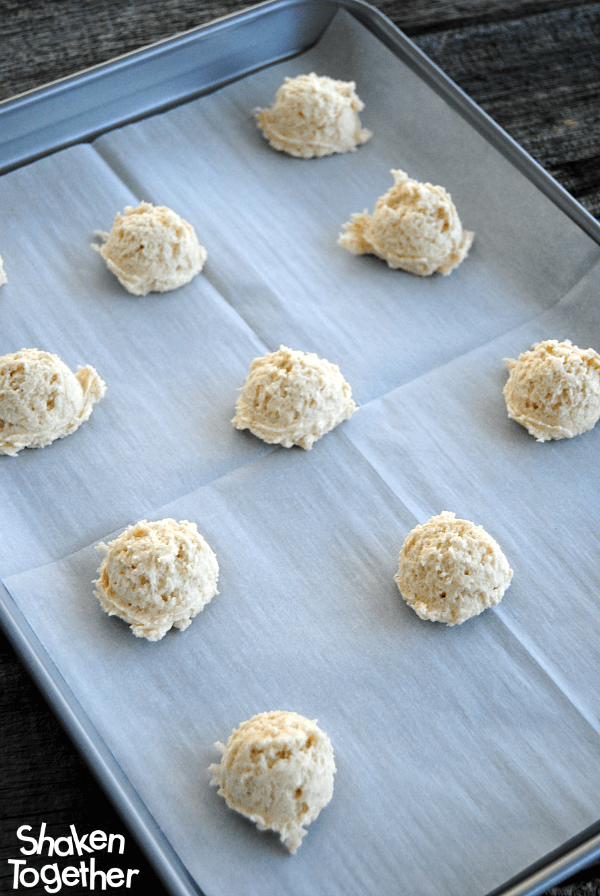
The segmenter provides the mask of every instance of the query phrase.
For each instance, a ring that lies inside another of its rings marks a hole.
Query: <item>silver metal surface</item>
[[[0,174],[72,144],[89,141],[107,131],[198,97],[265,66],[300,53],[316,42],[335,13],[337,5],[329,0],[275,0],[157,43],[51,84],[0,103]]]
[[[270,0],[244,12],[235,14],[20,96],[0,104],[0,175],[75,143],[88,141],[111,129],[181,104],[266,66],[301,53],[317,41],[339,8],[348,11],[395,53],[594,240],[600,244],[600,223],[594,219],[382,14],[361,0]],[[0,622],[21,658],[136,837],[167,888],[178,896],[189,896],[200,892],[98,735],[8,593],[0,583]],[[600,826],[598,822],[487,896],[535,896],[600,858]]]

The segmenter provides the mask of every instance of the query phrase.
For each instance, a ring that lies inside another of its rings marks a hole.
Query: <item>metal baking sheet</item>
[[[33,344],[57,353],[70,365],[93,363],[107,382],[107,395],[78,433],[44,450],[1,459],[3,541],[0,556],[4,625],[173,892],[237,893],[534,892],[596,854],[598,787],[597,647],[595,643],[598,432],[541,447],[506,417],[501,395],[504,363],[542,337],[599,345],[599,226],[433,67],[390,23],[364,3],[270,3],[0,107],[0,115],[17,116],[23,139],[1,149],[0,201],[12,210],[10,225],[0,223],[0,245],[10,282],[1,291],[0,354]],[[338,767],[334,799],[310,830],[296,857],[227,809],[208,783],[215,742],[256,711],[286,707],[317,719],[333,740]],[[141,516],[194,518],[221,562],[220,594],[186,632],[152,644],[136,642],[123,624],[102,614],[92,595],[99,542]],[[482,524],[501,542],[516,574],[502,605],[455,630],[423,623],[400,601],[393,579],[399,546],[411,527],[445,508]],[[337,248],[336,236],[351,213],[373,205],[397,167],[450,189],[465,226],[477,232],[471,255],[451,277],[416,278]],[[273,448],[230,426],[236,395],[252,358],[284,343],[338,362],[361,408],[308,453]],[[116,211],[143,199],[169,205],[193,223],[210,256],[203,274],[176,293],[137,299],[125,294],[88,246],[96,229],[108,229]],[[251,109],[268,103],[284,76],[308,70],[356,81],[373,139],[354,154],[307,162],[273,152],[257,131]],[[63,116],[68,92],[84,98],[76,123]],[[31,126],[33,110],[47,109],[48,128]],[[139,83],[115,94],[116,72]],[[153,73],[150,98],[140,88],[148,65]]]

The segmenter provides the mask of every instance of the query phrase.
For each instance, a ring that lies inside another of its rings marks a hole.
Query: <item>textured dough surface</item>
[[[105,392],[106,386],[92,366],[78,367],[76,375],[56,355],[35,349],[23,349],[0,357],[0,454],[14,456],[24,448],[40,448],[75,431],[90,416],[94,404],[100,400]]]
[[[255,110],[258,125],[273,148],[299,158],[323,157],[331,154],[353,151],[372,136],[370,131],[362,127],[358,113],[365,107],[355,92],[355,82],[346,82],[319,75],[312,73],[291,78],[287,77],[277,91],[272,107]]]
[[[415,527],[408,535],[400,551],[398,571],[395,580],[403,598],[422,619],[443,622],[450,626],[460,623],[499,603],[511,581],[513,573],[499,545],[483,528],[469,521],[455,518],[455,513],[445,511],[423,524]]]
[[[199,244],[194,227],[166,206],[156,206],[143,201],[137,208],[126,206],[123,214],[117,213],[110,232],[96,232],[104,241],[102,245],[92,244],[91,248],[102,254],[107,266],[127,291],[136,296],[144,296],[151,292],[164,292],[173,290],[187,283],[202,270],[207,257],[206,249]]]
[[[224,746],[220,741],[215,744],[222,754],[221,763],[211,765],[212,784],[219,787],[218,793],[224,797],[228,806],[256,823],[260,830],[270,829],[279,834],[282,841],[291,853],[295,853],[306,833],[306,827],[330,801],[333,793],[335,767],[333,747],[329,738],[314,722],[294,712],[272,711],[256,715],[235,729]]]
[[[392,170],[394,185],[378,199],[372,215],[366,211],[352,214],[350,221],[344,224],[344,232],[338,237],[338,244],[354,254],[373,254],[386,261],[390,268],[399,268],[421,276],[427,276],[437,272],[447,275],[459,265],[467,255],[475,234],[464,230],[451,197],[443,187],[416,181],[400,170]]]
[[[343,377],[338,366],[320,358],[315,354],[292,350],[282,345],[279,350],[253,360],[236,405],[236,414],[231,423],[240,430],[247,429],[266,442],[279,444],[287,448],[297,445],[308,451],[317,439],[351,416],[356,409],[350,387]]]
[[[117,538],[107,544],[101,542],[98,547],[105,555],[99,568],[95,594],[106,613],[119,617],[129,624],[134,635],[153,641],[160,640],[172,626],[184,631],[191,621],[217,593],[218,565],[215,554],[198,531],[195,523],[167,518],[153,522],[141,521],[129,527]]]
[[[593,428],[600,417],[600,355],[592,349],[582,350],[569,341],[547,340],[533,345],[531,349],[521,354],[518,359],[504,359],[510,374],[503,390],[508,416],[523,426],[540,442],[570,438]]]

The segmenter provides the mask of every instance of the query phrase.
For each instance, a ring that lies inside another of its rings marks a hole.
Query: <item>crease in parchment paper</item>
[[[0,354],[31,346],[55,352],[71,367],[91,363],[107,383],[106,396],[77,433],[45,449],[0,459],[3,531],[0,553],[1,578],[85,711],[207,896],[282,892],[295,896],[397,892],[399,880],[419,894],[487,892],[597,819],[599,717],[590,695],[598,692],[597,608],[594,601],[599,523],[593,485],[599,481],[598,430],[560,443],[538,444],[505,413],[503,362],[544,337],[600,348],[599,247],[355,20],[341,11],[315,49],[195,101],[1,177],[0,197],[12,215],[0,221],[0,246],[10,280],[0,294]],[[209,784],[208,764],[219,759],[212,745],[254,712],[290,708],[317,720],[333,741],[338,769],[333,800],[312,826],[296,857],[284,856],[275,837],[261,833],[228,809]],[[161,515],[193,519],[220,560],[219,594],[184,633],[171,633],[157,645],[138,642],[120,620],[105,616],[93,594],[98,542],[136,519]],[[400,545],[412,526],[445,509],[483,525],[502,546],[516,574],[500,606],[457,628],[424,623],[403,602],[393,580]],[[252,359],[283,344],[323,356],[340,367],[360,407],[353,416],[307,452],[274,448],[230,426],[236,398]],[[377,258],[352,256],[335,244],[343,223],[389,189],[392,167],[449,189],[465,226],[477,233],[471,254],[451,276],[423,279],[390,269]],[[311,70],[355,82],[373,138],[353,154],[306,162],[272,151],[257,129],[251,109],[269,102],[284,76]],[[143,200],[168,205],[192,223],[209,256],[203,273],[174,293],[132,299],[88,246],[97,230],[108,230],[117,211]]]

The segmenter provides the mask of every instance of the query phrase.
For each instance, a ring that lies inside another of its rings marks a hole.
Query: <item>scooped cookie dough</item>
[[[1,255],[0,257],[0,286],[1,286],[7,282],[7,276],[3,266],[3,261]]]
[[[217,593],[218,563],[215,554],[198,531],[195,523],[167,518],[153,522],[141,521],[129,527],[117,538],[107,544],[101,542],[96,548],[106,554],[99,568],[95,594],[106,613],[117,616],[129,624],[134,635],[152,641],[160,640],[173,627],[183,630],[189,626],[192,620]]]
[[[516,359],[504,359],[510,374],[503,390],[508,416],[526,428],[528,432],[540,442],[570,438],[593,428],[600,417],[600,355],[592,349],[582,350],[568,341],[548,340],[535,344]]]
[[[338,237],[338,244],[354,254],[373,254],[386,261],[389,267],[404,270],[422,276],[428,276],[437,271],[447,276],[464,260],[473,242],[474,233],[464,230],[451,197],[443,187],[416,181],[400,170],[392,170],[395,184],[378,199],[372,215],[366,211],[352,214],[350,221],[344,224],[344,232]]]
[[[15,456],[24,448],[41,448],[73,432],[90,417],[94,404],[104,396],[106,385],[92,366],[78,367],[76,375],[69,369],[57,355],[35,349],[23,349],[17,352],[0,357],[0,454]]]
[[[117,213],[110,232],[97,231],[97,235],[104,240],[103,245],[92,244],[91,248],[99,252],[105,260],[107,266],[127,291],[136,296],[144,296],[151,292],[164,292],[173,290],[187,283],[202,270],[207,257],[206,249],[200,245],[193,226],[166,206],[156,206],[143,201],[137,208],[126,206],[123,214]]]
[[[276,93],[274,103],[269,109],[255,109],[258,125],[271,146],[292,156],[305,159],[352,151],[369,139],[372,135],[368,129],[362,127],[358,114],[365,106],[356,94],[354,82],[346,82],[311,73],[291,78],[287,77]]]
[[[343,377],[338,366],[320,358],[315,354],[292,350],[282,345],[278,351],[253,360],[236,405],[236,414],[232,421],[233,425],[240,430],[247,429],[267,443],[279,444],[287,448],[297,445],[307,450],[327,432],[352,415],[356,409],[350,387]]]
[[[486,609],[499,603],[510,584],[513,573],[499,545],[483,528],[469,521],[455,518],[455,513],[444,511],[422,525],[418,525],[409,533],[400,551],[398,571],[395,580],[403,598],[422,619],[442,622],[450,626],[462,623]]]
[[[305,827],[316,819],[322,809],[331,801],[333,791],[335,767],[333,747],[329,738],[314,722],[294,712],[272,711],[256,715],[235,729],[224,746],[220,741],[215,744],[222,754],[221,763],[211,765],[212,784],[219,787],[218,793],[224,797],[228,806],[257,824],[259,830],[270,829],[279,834],[282,842],[293,855],[296,851],[306,833]]]

